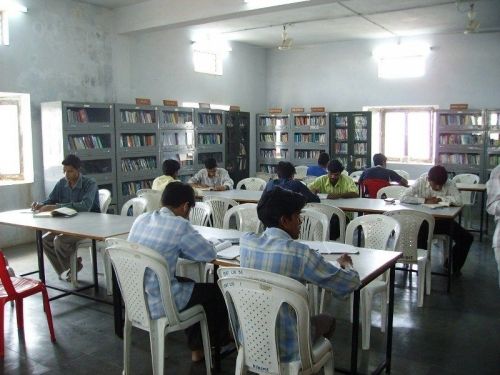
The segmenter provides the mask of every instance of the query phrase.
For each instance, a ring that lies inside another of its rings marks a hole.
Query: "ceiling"
[[[139,26],[119,32],[133,32],[182,27],[188,28],[193,33],[223,34],[228,40],[237,41],[268,48],[275,47],[280,44],[283,24],[287,24],[288,36],[294,40],[294,45],[309,45],[337,41],[361,39],[373,39],[419,35],[463,33],[467,23],[470,1],[430,0],[354,0],[336,1],[314,0],[298,3],[257,9],[248,6],[241,0],[219,0],[215,1],[185,0],[79,0],[112,9],[120,16],[129,14],[129,18],[136,16],[143,12],[150,15],[151,21],[149,25],[145,14]],[[478,33],[498,33],[500,43],[500,0],[479,0],[475,2],[476,19],[480,22]],[[165,16],[161,17],[163,11]]]

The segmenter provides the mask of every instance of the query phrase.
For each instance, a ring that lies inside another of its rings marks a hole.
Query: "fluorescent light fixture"
[[[308,1],[310,0],[244,0],[244,2],[248,4],[252,7],[261,8],[275,6],[289,4]]]
[[[182,107],[197,108],[199,108],[199,103],[191,102],[182,102]]]
[[[214,104],[210,104],[210,108],[213,109],[228,111],[229,111],[230,106],[228,105]]]
[[[0,11],[13,12],[21,12],[26,13],[28,9],[24,6],[14,1],[10,0],[0,0]]]

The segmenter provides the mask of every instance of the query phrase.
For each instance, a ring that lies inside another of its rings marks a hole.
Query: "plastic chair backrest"
[[[223,228],[223,221],[225,213],[232,207],[237,206],[239,203],[231,199],[215,196],[208,195],[203,197],[204,202],[210,205],[212,212],[212,221],[211,223],[213,227],[218,228]]]
[[[130,242],[123,239],[115,238],[106,239],[106,252],[110,258],[117,277],[118,282],[125,304],[125,311],[129,319],[133,325],[144,330],[150,331],[150,317],[144,285],[145,272],[148,268],[155,273],[158,280],[167,322],[167,326],[172,325],[177,325],[180,321],[178,311],[172,296],[170,286],[170,277],[167,262],[159,253],[142,245]]]
[[[349,174],[347,170],[345,169],[340,173],[347,176],[349,176]]]
[[[363,171],[355,171],[353,172],[349,175],[352,179],[357,180],[362,175]]]
[[[191,208],[189,215],[189,220],[192,225],[208,226],[210,220],[211,212],[211,206],[204,202],[196,202],[195,206]]]
[[[394,170],[398,175],[402,177],[408,181],[410,179],[410,175],[407,171],[403,170],[399,170],[398,169]]]
[[[223,223],[223,229],[230,229],[230,221],[232,216],[236,216],[236,227],[239,231],[259,233],[262,225],[258,217],[257,212],[257,204],[253,203],[247,203],[234,206],[227,211],[224,216]]]
[[[161,208],[161,200],[162,192],[160,191],[155,190],[151,189],[141,189],[139,190],[138,190],[136,195],[147,200],[147,212],[150,212],[155,210]]]
[[[0,280],[5,291],[9,297],[13,296],[17,294],[10,278],[10,275],[7,268],[7,263],[5,259],[4,255],[2,251],[0,251]],[[5,312],[1,311],[0,312],[2,314]]]
[[[297,179],[301,179],[305,178],[307,174],[308,166],[296,166],[295,168],[296,172],[295,177]]]
[[[111,196],[111,192],[107,189],[99,189],[98,192],[99,200],[100,212],[103,213],[107,213],[107,211],[112,199]]]
[[[322,213],[326,215],[328,219],[329,224],[333,215],[337,215],[339,222],[339,228],[340,236],[336,240],[336,241],[344,243],[346,224],[346,216],[344,212],[339,208],[328,204],[320,203],[308,203],[304,208],[309,208]],[[328,236],[327,240],[330,238]]]
[[[302,223],[300,229],[299,239],[306,240],[321,241],[325,241],[329,239],[329,221],[327,215],[321,212],[318,212],[314,209],[309,208],[305,208],[301,211],[301,215]]]
[[[407,187],[401,186],[387,186],[378,190],[376,197],[377,199],[381,198],[384,193],[386,197],[387,198],[401,199],[401,198],[405,191],[406,191]]]
[[[310,373],[312,363],[308,298],[306,287],[294,279],[274,273],[251,269],[236,267],[227,267],[218,269],[218,284],[223,293],[228,308],[231,325],[241,351],[242,344],[237,339],[242,337],[244,344],[243,348],[244,354],[243,359],[245,367],[249,369],[259,369],[258,373],[281,374],[276,331],[276,326],[280,309],[285,303],[295,311],[297,322],[297,332],[302,373]],[[237,333],[242,332],[240,337]]]
[[[422,173],[419,177],[419,178],[426,177],[428,176],[428,172],[426,172]]]
[[[124,216],[128,216],[129,209],[132,208],[132,216],[136,217],[143,213],[147,212],[147,203],[148,203],[146,199],[142,197],[134,197],[136,198],[131,198],[131,199],[124,203],[121,209],[121,215]]]
[[[273,178],[273,174],[272,174],[265,172],[256,172],[256,178],[258,178],[262,179],[267,182]]]
[[[375,198],[377,197],[377,192],[382,188],[390,185],[389,181],[381,179],[365,179],[362,183],[361,189],[362,189],[363,194],[362,194],[364,197]]]
[[[401,231],[399,223],[394,219],[385,215],[373,214],[356,217],[347,225],[346,231],[345,242],[347,244],[353,244],[353,238],[354,232],[360,225],[362,229],[364,237],[364,247],[369,248],[383,250],[394,250],[397,246],[398,239]],[[390,237],[394,231],[394,241],[389,241]]]
[[[236,189],[242,189],[244,186],[246,190],[259,191],[263,191],[267,183],[265,179],[254,177],[250,177],[252,178],[246,178],[242,180],[237,183]]]
[[[400,231],[399,240],[395,250],[403,252],[403,260],[410,261],[417,261],[418,237],[420,228],[423,222],[428,222],[427,250],[431,248],[432,241],[435,222],[433,216],[427,213],[414,210],[402,209],[404,210],[397,210],[385,212],[384,215],[394,218],[400,224]]]
[[[454,183],[458,183],[475,184],[479,183],[480,177],[474,174],[458,174],[453,177],[452,180]],[[464,205],[471,205],[475,204],[476,200],[476,193],[468,191],[460,191],[462,201]]]

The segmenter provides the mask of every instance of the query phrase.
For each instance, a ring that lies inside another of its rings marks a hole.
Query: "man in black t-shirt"
[[[372,198],[375,198],[378,190],[383,187],[390,185],[391,182],[396,182],[403,186],[408,187],[408,181],[392,170],[386,168],[387,159],[384,154],[378,153],[373,156],[374,167],[366,169],[359,178],[359,185],[364,187],[365,193]]]

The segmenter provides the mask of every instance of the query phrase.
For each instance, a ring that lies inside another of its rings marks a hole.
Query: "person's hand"
[[[337,261],[343,269],[349,266],[353,267],[352,266],[353,264],[352,262],[352,258],[347,254],[342,254],[337,260]]]
[[[37,211],[44,205],[36,201],[31,204],[31,210],[33,211]]]
[[[216,191],[225,191],[226,189],[226,187],[222,185],[217,185],[216,187],[215,185],[213,189]]]
[[[330,193],[327,195],[327,199],[335,199],[339,198],[334,194]]]
[[[46,212],[51,211],[57,208],[57,206],[55,205],[44,205],[39,208],[40,213],[41,212]]]
[[[319,193],[319,189],[315,188],[311,188],[310,191],[314,194],[318,194]]]
[[[427,197],[429,198],[425,198],[425,203],[432,204],[436,204],[441,201],[441,198],[435,197]]]

